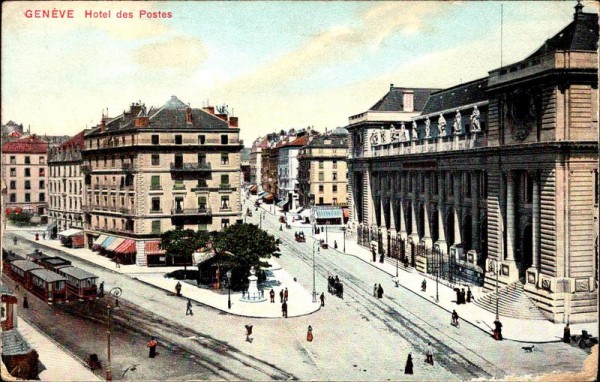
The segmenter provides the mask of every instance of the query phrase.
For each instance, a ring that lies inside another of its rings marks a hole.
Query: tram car
[[[11,263],[16,260],[24,260],[24,258],[12,251],[8,250],[2,249],[3,267],[3,272],[8,273],[6,274],[11,274]]]
[[[10,274],[13,279],[18,283],[22,285],[27,289],[31,288],[32,282],[31,275],[30,271],[43,268],[40,265],[29,260],[15,260],[10,263]]]
[[[33,269],[27,272],[31,274],[31,287],[29,289],[36,295],[44,300],[49,304],[53,304],[53,303],[67,300],[67,279],[64,277],[52,271],[42,268],[37,269]]]
[[[66,278],[67,282],[67,291],[70,296],[77,298],[80,300],[87,299],[94,299],[97,295],[97,283],[98,277],[84,270],[71,266],[64,266],[57,270],[58,274]]]
[[[51,270],[49,271],[57,272],[62,268],[71,266],[71,261],[64,259],[60,257],[45,257],[47,258],[40,259],[37,263],[39,264],[46,269]]]
[[[31,253],[26,255],[26,259],[33,262],[38,263],[43,259],[50,258],[50,256],[46,255],[42,252],[37,249],[35,249],[34,252]]]

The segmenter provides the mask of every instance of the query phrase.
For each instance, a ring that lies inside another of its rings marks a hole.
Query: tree
[[[181,258],[184,262],[184,273],[186,273],[188,260],[199,246],[197,233],[192,230],[188,229],[186,230],[173,230],[164,232],[161,237],[162,241],[161,247],[165,250],[167,255],[176,258]]]

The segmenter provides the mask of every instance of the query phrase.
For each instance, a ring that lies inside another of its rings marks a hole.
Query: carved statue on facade
[[[418,136],[417,125],[416,121],[413,121],[412,124],[412,140],[416,141],[418,140]]]
[[[480,118],[480,113],[477,107],[475,105],[472,113],[470,117],[471,129],[472,132],[477,132],[481,131]]]
[[[380,145],[379,144],[379,135],[377,131],[373,131],[371,134],[370,141],[372,146]]]
[[[404,122],[401,122],[399,135],[399,139],[402,143],[403,142],[407,140],[406,137],[407,132],[405,126]]]
[[[462,116],[459,110],[457,110],[455,116],[453,127],[455,135],[456,134],[460,134],[462,131]]]
[[[386,136],[386,131],[384,127],[382,126],[380,130],[381,145],[387,143]]]
[[[392,124],[390,128],[390,141],[391,143],[395,143],[398,142],[398,137],[395,126]]]
[[[425,138],[430,138],[431,136],[430,124],[431,124],[429,117],[427,116],[425,120]]]
[[[440,116],[438,119],[438,136],[441,137],[445,137],[446,135],[446,121],[442,114],[440,114]]]

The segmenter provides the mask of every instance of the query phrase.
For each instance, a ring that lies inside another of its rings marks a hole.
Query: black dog
[[[527,352],[531,353],[533,350],[535,346],[533,345],[529,346],[523,346],[522,349],[526,352]]]

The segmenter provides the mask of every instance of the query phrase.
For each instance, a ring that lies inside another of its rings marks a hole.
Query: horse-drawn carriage
[[[296,232],[295,235],[295,240],[298,242],[306,242],[306,240],[305,236],[303,232]]]

